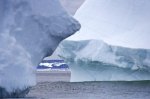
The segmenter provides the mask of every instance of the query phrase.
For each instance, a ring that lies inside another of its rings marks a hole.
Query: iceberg
[[[116,46],[115,46],[108,44],[100,40],[88,40],[74,41],[64,40],[59,46],[53,54],[57,55],[62,58],[67,62],[70,67],[72,72],[71,81],[106,81],[123,80],[127,81],[136,80],[150,80],[150,76],[149,78],[150,72],[150,49],[139,49]]]
[[[60,6],[59,0],[4,0],[0,0],[0,56],[0,98],[9,97],[24,97],[28,92],[31,86],[35,85],[36,83],[35,75],[36,67],[41,62],[44,57],[51,55],[61,41],[66,38],[73,34],[80,29],[80,25],[78,21],[77,21],[65,11],[61,5]]]
[[[149,14],[150,8],[150,1],[148,0],[86,0],[82,6],[78,9],[75,15],[75,18],[80,21],[80,22],[82,26],[81,30],[74,35],[70,38],[67,39],[72,40],[80,40],[95,39],[102,40],[107,43],[113,45],[115,45],[124,47],[137,48],[143,48],[150,49],[150,43],[149,45],[150,39],[149,40],[150,34],[150,28],[149,30],[150,22],[150,12]]]
[[[68,64],[71,66],[72,76],[72,81],[95,81],[126,80],[150,80],[149,74],[150,60],[150,38],[149,40],[150,34],[150,12],[149,14],[150,8],[150,0],[86,0],[82,6],[78,9],[74,17],[81,22],[82,27],[79,32],[72,36],[67,39],[72,41],[66,41],[61,44],[60,45],[56,52],[59,56],[67,60]],[[86,41],[80,41],[84,39]]]

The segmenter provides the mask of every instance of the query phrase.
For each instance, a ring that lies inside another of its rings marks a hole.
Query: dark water
[[[115,81],[117,82],[73,82],[50,82],[38,83],[37,86],[33,87],[28,95],[26,99],[30,98],[41,99],[150,99],[150,81],[145,81],[119,82]]]

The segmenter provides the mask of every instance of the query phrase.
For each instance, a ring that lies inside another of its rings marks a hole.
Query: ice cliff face
[[[150,22],[150,12],[149,14],[150,8],[150,0],[86,0],[85,2],[79,9],[75,15],[75,18],[79,20],[82,25],[81,31],[77,33],[70,38],[70,40],[80,40],[95,39],[99,39],[109,44],[114,45],[126,47],[135,48],[143,48],[150,49],[150,43],[149,45],[150,39],[149,40],[150,34],[150,28],[149,30]]]
[[[102,41],[98,40],[85,40],[81,41],[63,41],[58,48],[55,53],[59,54],[58,55],[63,57],[67,59],[71,59],[74,61],[78,61],[80,60],[85,62],[88,61],[94,62],[93,61],[101,62],[107,64],[115,65],[122,68],[129,68],[133,70],[140,69],[146,69],[150,70],[150,50],[148,49],[134,49],[110,45]]]
[[[59,56],[65,59],[71,67],[72,74],[71,81],[99,81],[108,80],[106,81],[115,80],[149,80],[150,78],[149,76],[150,72],[150,50],[148,49],[134,49],[110,45],[102,41],[98,40],[84,40],[82,41],[63,41],[59,46],[54,54]]]
[[[67,37],[73,34],[78,30],[80,29],[80,24],[73,18],[69,15],[64,10],[61,6],[58,0],[4,0],[0,0],[0,87],[4,88],[7,92],[12,92],[17,89],[22,90],[30,86],[35,85],[35,74],[34,70],[40,61],[46,56],[51,55],[59,43],[60,42]]]

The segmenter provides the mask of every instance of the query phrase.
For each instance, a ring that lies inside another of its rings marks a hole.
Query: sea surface
[[[34,87],[31,90],[26,99],[32,99],[30,98],[37,99],[150,99],[150,81],[111,81],[102,81],[96,82],[98,81],[94,81],[92,82],[45,82],[39,83]]]

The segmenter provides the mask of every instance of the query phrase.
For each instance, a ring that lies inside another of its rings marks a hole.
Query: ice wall
[[[85,40],[81,41],[63,41],[60,45],[56,50],[54,54],[56,54],[59,56],[61,56],[66,59],[70,61],[75,61],[92,62],[101,62],[105,64],[109,64],[122,68],[128,68],[132,70],[143,69],[149,70],[150,72],[150,61],[149,63],[150,57],[150,50],[144,49],[134,49],[110,45],[102,41],[98,40]]]
[[[74,18],[67,14],[67,13],[61,6],[58,0],[0,0],[0,87],[5,89],[6,91],[11,93],[12,92],[18,89],[19,90],[23,90],[28,87],[31,86],[35,85],[35,71],[36,67],[45,56],[51,55],[59,43],[60,42],[67,37],[73,34],[80,29],[80,25]]]
[[[71,81],[108,81],[121,80],[125,81],[140,80],[150,80],[150,50],[144,49],[134,49],[110,45],[102,41],[98,40],[85,40],[81,41],[63,41],[60,45],[56,50],[54,54],[57,55],[66,60],[71,69]]]
[[[103,41],[108,43],[108,44],[121,46],[133,48],[143,48],[150,49],[150,43],[149,45],[150,39],[149,40],[150,34],[150,28],[149,30],[150,22],[150,0],[86,0],[85,2],[79,9],[75,15],[75,17],[79,20],[82,25],[82,27],[80,31],[70,38],[70,40],[79,40],[94,39],[98,39],[103,40]]]

